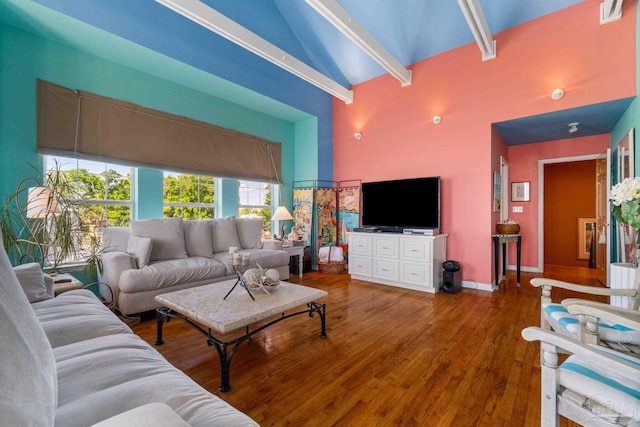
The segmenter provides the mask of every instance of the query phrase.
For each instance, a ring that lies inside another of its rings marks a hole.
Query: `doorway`
[[[588,274],[593,275],[603,284],[607,283],[608,247],[608,237],[606,231],[607,217],[608,159],[608,152],[603,154],[565,158],[539,160],[539,192],[540,196],[539,211],[539,271],[544,271],[546,266],[558,266],[577,269],[589,269]]]

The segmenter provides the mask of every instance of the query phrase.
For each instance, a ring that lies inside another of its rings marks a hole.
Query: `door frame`
[[[609,147],[604,153],[558,158],[544,159],[538,160],[538,261],[537,272],[543,273],[544,269],[544,201],[545,197],[544,192],[544,168],[545,164],[566,163],[581,161],[601,159],[605,158],[607,161],[607,171],[611,171],[611,151]],[[611,217],[610,209],[607,209],[606,223],[607,228],[606,237],[606,258],[607,267],[611,262],[611,255],[610,251],[611,235],[610,231]],[[611,178],[610,173],[607,173],[607,199],[608,199],[611,186]],[[607,268],[607,283],[609,283],[609,268]]]

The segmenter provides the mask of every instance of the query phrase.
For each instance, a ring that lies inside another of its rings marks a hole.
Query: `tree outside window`
[[[215,200],[215,178],[210,176],[196,175],[178,173],[164,172],[164,217],[181,217],[186,220],[193,219],[209,219],[214,218],[215,214],[214,204]]]

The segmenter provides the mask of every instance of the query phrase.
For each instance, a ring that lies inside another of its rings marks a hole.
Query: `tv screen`
[[[429,177],[362,183],[362,227],[367,228],[378,228],[382,231],[401,232],[405,229],[440,229],[440,176],[436,177]]]

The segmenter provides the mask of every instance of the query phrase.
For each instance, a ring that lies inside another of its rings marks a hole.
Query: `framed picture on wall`
[[[577,259],[584,260],[589,260],[591,251],[592,240],[595,235],[595,225],[596,221],[595,218],[578,218],[578,226],[577,233],[578,231],[577,248]]]
[[[530,182],[513,182],[511,185],[511,201],[524,201],[526,202],[530,201]]]

